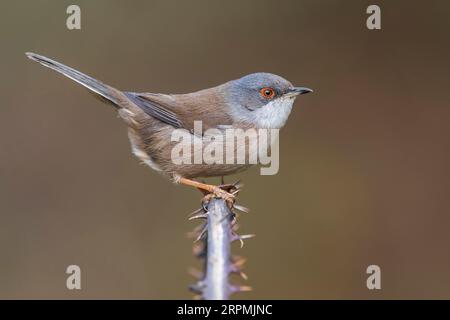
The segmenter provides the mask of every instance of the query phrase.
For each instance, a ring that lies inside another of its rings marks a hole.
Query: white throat
[[[270,102],[264,106],[258,109],[253,111],[249,111],[247,115],[250,119],[249,119],[256,127],[261,128],[271,128],[278,129],[282,128],[285,124],[290,114],[295,98],[289,97],[281,97]]]

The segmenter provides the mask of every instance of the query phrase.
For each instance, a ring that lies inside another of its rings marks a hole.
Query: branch
[[[203,293],[203,297],[208,300],[227,300],[232,290],[228,277],[232,270],[231,259],[231,252],[230,245],[233,239],[232,234],[232,222],[234,214],[229,209],[225,201],[221,199],[212,199],[209,203],[207,208],[208,212],[207,223],[207,240],[206,245],[207,249],[206,262],[205,288]]]
[[[226,300],[234,292],[252,290],[247,286],[239,286],[231,284],[229,279],[231,273],[236,273],[246,280],[246,276],[241,270],[243,263],[246,261],[242,258],[231,255],[231,243],[236,240],[240,241],[242,248],[244,239],[253,237],[253,235],[242,235],[240,236],[236,234],[237,225],[236,220],[236,210],[246,213],[249,210],[239,205],[234,204],[231,210],[223,199],[217,199],[208,195],[204,198],[202,207],[191,214],[190,220],[201,219],[206,219],[206,222],[196,228],[190,235],[196,238],[194,248],[194,254],[204,262],[204,272],[194,271],[190,272],[198,278],[198,282],[189,288],[199,295],[197,297],[209,300]],[[236,183],[227,187],[237,193],[240,189],[240,185]]]

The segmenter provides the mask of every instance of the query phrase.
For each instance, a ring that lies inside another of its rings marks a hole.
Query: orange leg
[[[203,183],[193,180],[180,177],[177,180],[178,183],[183,184],[189,186],[195,187],[201,190],[207,191],[207,192],[212,194],[218,198],[221,198],[227,201],[227,203],[231,205],[233,204],[235,200],[235,196],[232,194],[224,190],[217,186]]]

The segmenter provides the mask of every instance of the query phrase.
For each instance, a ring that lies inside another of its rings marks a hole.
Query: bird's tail
[[[36,61],[45,66],[58,72],[80,84],[87,88],[101,97],[112,103],[117,106],[119,106],[119,103],[117,99],[117,95],[121,93],[121,92],[105,84],[100,81],[95,79],[76,70],[58,62],[38,54],[27,52],[26,54],[29,59]]]

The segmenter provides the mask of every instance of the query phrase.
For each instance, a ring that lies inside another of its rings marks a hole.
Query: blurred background
[[[246,185],[238,201],[252,210],[251,214],[240,217],[241,232],[258,234],[241,249],[236,246],[232,251],[247,258],[245,270],[255,291],[233,295],[242,299],[309,299],[450,298],[450,166],[449,133],[450,5],[448,1],[337,1],[328,0],[288,1],[17,1],[1,1],[0,122],[0,298],[84,298],[191,299],[187,286],[194,282],[187,269],[200,265],[192,255],[192,241],[185,236],[197,224],[187,221],[187,214],[199,207],[200,193],[187,187],[173,185],[160,175],[143,166],[131,155],[125,127],[112,108],[93,98],[86,90],[65,78],[26,59],[24,52],[31,51],[54,58],[123,90],[181,93],[210,87],[251,72],[264,71],[279,74],[299,86],[313,87],[315,93],[300,97],[280,138],[280,172],[274,176],[260,176],[257,167],[225,181],[243,180]],[[82,267],[82,290],[67,291],[65,270],[70,263]],[[382,31],[371,31],[366,28],[366,7],[371,4],[381,5]],[[382,290],[369,291],[366,286],[366,267],[373,264],[381,266]],[[66,7],[72,3],[81,6],[81,30],[66,29]]]

